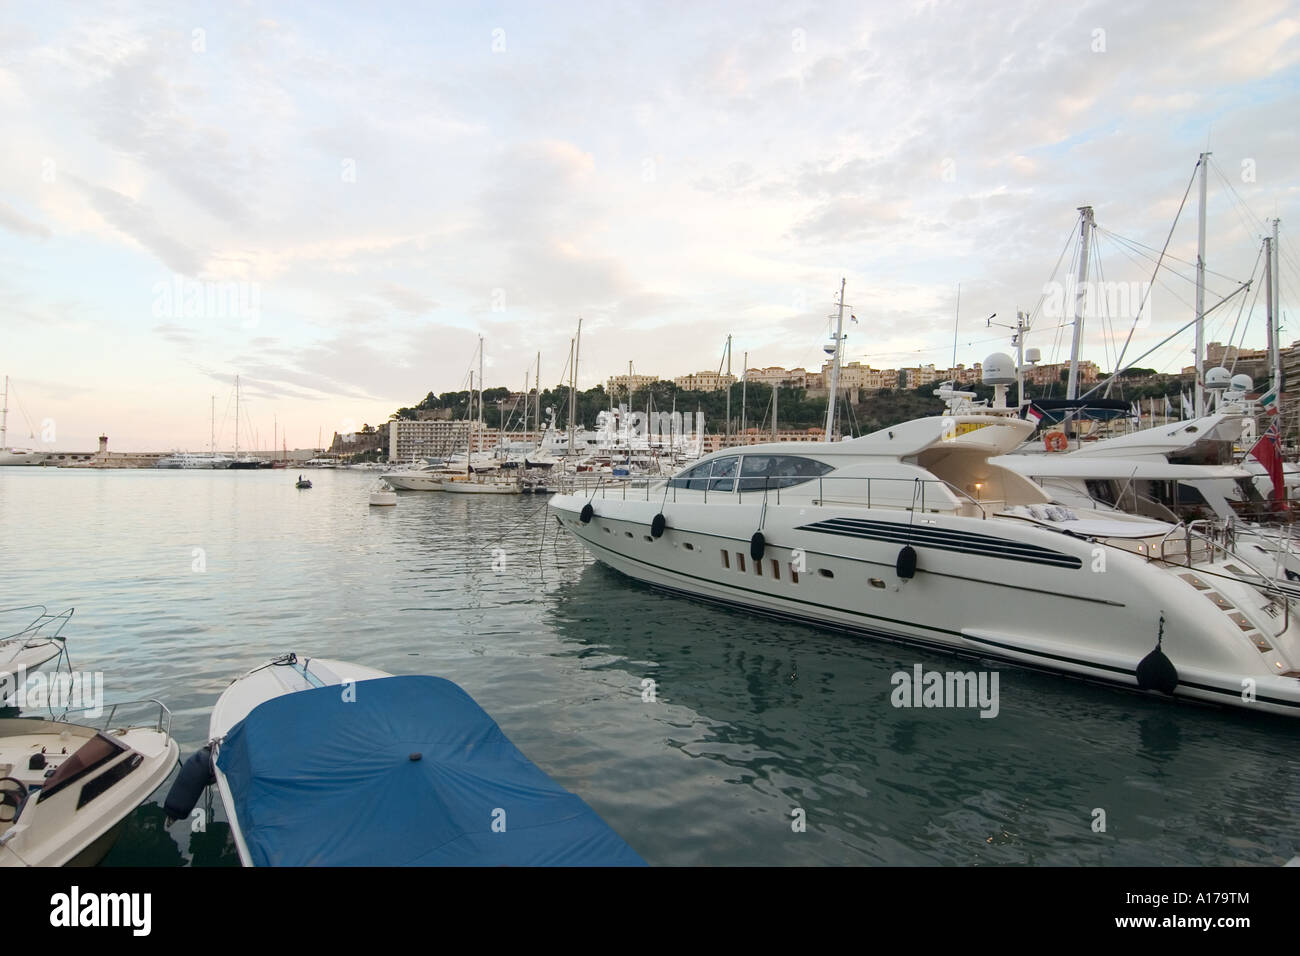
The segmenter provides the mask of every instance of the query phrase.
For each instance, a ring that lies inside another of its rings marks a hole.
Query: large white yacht
[[[1002,456],[992,462],[1034,480],[1057,503],[1077,510],[1126,511],[1176,523],[1181,521],[1198,524],[1293,595],[1300,595],[1300,542],[1291,523],[1278,523],[1266,497],[1272,487],[1249,460],[1234,463],[1234,447],[1243,435],[1254,435],[1254,421],[1243,391],[1234,396],[1231,392],[1215,413],[1187,421],[1170,423],[1091,443],[1082,443],[1077,450],[1060,453],[1023,452]]]
[[[157,460],[156,467],[162,469],[222,469],[229,468],[232,460],[229,456],[211,453],[174,452]]]
[[[985,380],[997,387],[993,407],[909,422],[848,441],[817,443],[772,443],[714,452],[668,481],[633,488],[603,477],[550,500],[556,517],[595,557],[624,574],[654,586],[771,615],[1137,688],[1287,715],[1300,714],[1300,622],[1291,622],[1292,601],[1250,563],[1188,527],[1123,513],[1087,513],[1056,506],[1037,484],[992,460],[1017,448],[1035,428],[1005,405],[1006,380]],[[1010,365],[1006,356],[993,356],[984,367]]]

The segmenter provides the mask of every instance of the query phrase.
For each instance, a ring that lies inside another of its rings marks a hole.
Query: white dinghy
[[[113,705],[101,729],[66,719],[0,718],[0,866],[95,865],[110,851],[127,816],[162,784],[178,760],[178,747],[170,735],[171,713],[156,699]],[[145,705],[157,709],[157,717],[144,724],[114,722],[117,713]]]

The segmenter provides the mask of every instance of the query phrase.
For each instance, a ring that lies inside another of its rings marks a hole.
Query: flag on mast
[[[1257,441],[1248,454],[1253,457],[1263,465],[1272,483],[1271,498],[1276,509],[1283,500],[1285,495],[1279,419],[1274,417],[1269,427],[1261,438]]]
[[[1267,392],[1258,399],[1258,403],[1263,409],[1266,414],[1275,415],[1279,412],[1279,396],[1276,389],[1270,388]]]

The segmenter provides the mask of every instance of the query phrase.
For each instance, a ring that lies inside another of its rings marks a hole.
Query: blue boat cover
[[[625,866],[646,864],[580,797],[563,790],[511,743],[492,718],[457,684],[433,676],[399,676],[356,682],[347,701],[341,684],[286,694],[261,703],[228,733],[220,747],[217,764],[228,780],[241,830],[254,865],[302,866],[495,865]]]

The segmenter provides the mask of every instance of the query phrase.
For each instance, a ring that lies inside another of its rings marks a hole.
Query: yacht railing
[[[1283,607],[1283,623],[1281,629],[1272,635],[1275,640],[1288,630],[1291,605],[1288,594],[1258,568],[1240,554],[1231,549],[1232,529],[1230,525],[1220,528],[1216,522],[1203,519],[1188,523],[1181,522],[1159,539],[1158,560],[1167,565],[1192,567],[1203,561],[1212,561],[1217,552],[1225,559],[1245,567],[1257,580],[1245,580]],[[1148,554],[1148,562],[1157,560],[1157,548],[1153,547]],[[1215,540],[1216,533],[1224,535],[1224,543]],[[1174,549],[1172,555],[1169,547],[1172,542]],[[1175,538],[1182,531],[1181,541]],[[1205,530],[1197,530],[1199,525]],[[1216,576],[1211,572],[1203,572]]]
[[[108,706],[99,729],[106,731],[113,729],[137,729],[148,726],[157,731],[171,735],[172,714],[165,704],[155,698],[119,702]],[[157,715],[148,723],[127,723],[120,728],[113,727],[113,720],[119,709],[138,708],[157,707]],[[91,710],[102,711],[103,707],[82,707],[64,711],[57,719],[68,722],[80,723],[71,716],[84,713],[88,715]],[[87,722],[86,726],[95,726]],[[98,713],[93,719],[98,720]]]
[[[813,476],[792,483],[792,476],[694,479],[701,482],[730,481],[749,485],[738,490],[687,488],[673,484],[671,479],[637,476],[583,475],[573,476],[568,493],[605,500],[611,498],[651,501],[668,493],[666,498],[676,504],[678,490],[701,494],[703,502],[743,504],[746,499],[781,505],[782,489],[789,498],[791,489],[799,489],[795,497],[817,507],[829,503],[924,511],[952,510],[953,502],[945,496],[936,503],[933,486],[940,486],[952,494],[958,501],[968,503],[978,510],[981,519],[987,519],[988,512],[983,503],[945,479],[888,478],[857,476]],[[827,482],[855,482],[857,488],[843,497],[834,496],[835,486],[831,485],[832,497],[827,500]],[[904,496],[882,495],[880,486],[886,482],[897,488],[900,484],[912,490]],[[816,495],[810,497],[808,485],[817,481]]]

